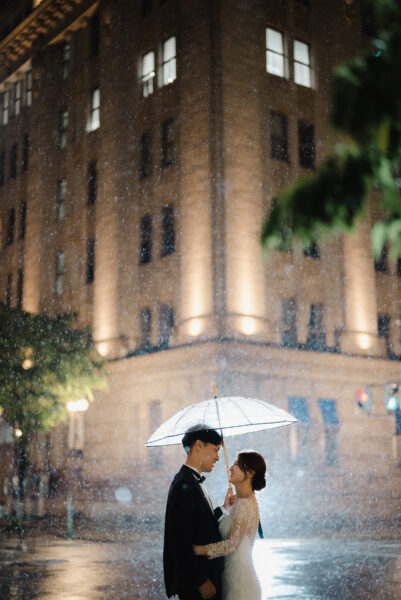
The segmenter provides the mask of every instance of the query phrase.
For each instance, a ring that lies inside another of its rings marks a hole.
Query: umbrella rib
[[[236,407],[242,414],[248,422],[248,423],[252,425],[252,424],[249,418],[238,404],[232,400],[232,402]]]

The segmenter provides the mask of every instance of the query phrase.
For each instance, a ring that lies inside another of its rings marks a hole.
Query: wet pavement
[[[39,532],[26,536],[27,552],[17,551],[18,539],[12,536],[0,539],[0,600],[140,600],[165,600],[162,576],[162,536],[160,531],[138,531],[134,529],[106,538],[99,535],[71,541]],[[263,600],[293,599],[320,600],[399,600],[401,596],[401,539],[354,539],[344,534],[336,538],[273,539],[257,540],[253,559],[263,587]]]

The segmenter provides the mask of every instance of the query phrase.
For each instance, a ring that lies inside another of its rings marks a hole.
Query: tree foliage
[[[74,314],[60,314],[53,318],[44,314],[31,314],[18,309],[12,309],[0,303],[0,403],[7,423],[13,427],[21,430],[26,441],[32,433],[45,432],[67,419],[67,401],[85,397],[93,400],[93,390],[105,388],[107,382],[104,374],[102,358],[97,352],[89,331],[72,328]]]
[[[331,116],[332,126],[346,136],[346,142],[336,147],[333,155],[327,158],[315,174],[297,181],[285,191],[272,200],[272,209],[263,226],[262,241],[264,248],[289,249],[294,239],[306,247],[330,235],[351,230],[359,216],[367,215],[371,189],[378,189],[378,206],[381,217],[372,227],[372,247],[375,257],[379,256],[384,246],[389,243],[391,257],[401,256],[401,203],[400,199],[401,129],[401,80],[399,69],[401,62],[401,6],[398,0],[376,0],[372,2],[377,28],[377,34],[366,52],[338,66],[334,71],[331,94],[332,110]]]

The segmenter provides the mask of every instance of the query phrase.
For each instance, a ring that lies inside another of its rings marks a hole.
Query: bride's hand
[[[194,554],[197,555],[206,555],[206,548],[205,546],[195,545],[193,547]]]
[[[229,487],[225,497],[223,507],[227,510],[233,505],[236,499],[236,496],[233,492],[231,487]]]

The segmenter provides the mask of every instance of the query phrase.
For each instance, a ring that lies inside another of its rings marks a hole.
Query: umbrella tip
[[[216,387],[214,381],[212,381],[212,386],[213,390],[214,398],[217,398],[217,394]]]

